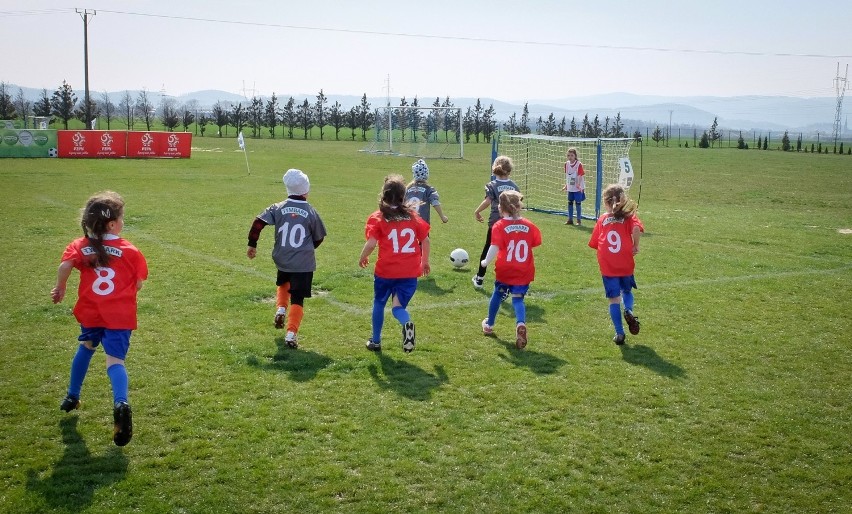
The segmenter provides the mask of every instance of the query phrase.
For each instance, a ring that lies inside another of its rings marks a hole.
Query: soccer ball
[[[465,266],[469,261],[469,256],[467,252],[461,248],[457,248],[451,252],[450,256],[450,260],[454,267],[459,268]]]
[[[59,151],[58,153],[58,149],[51,147],[48,151],[48,156],[52,158],[58,157]]]

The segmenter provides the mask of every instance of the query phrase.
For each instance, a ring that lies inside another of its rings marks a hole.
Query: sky
[[[56,0],[0,0],[0,36],[3,46],[0,81],[19,86],[55,91],[65,79],[77,93],[84,91],[84,22],[77,10],[97,13],[88,22],[89,91],[96,92],[145,89],[175,96],[211,89],[253,96],[309,94],[387,96],[425,99],[475,97],[518,103],[620,92],[664,96],[719,96],[760,95],[802,97],[835,97],[838,66],[843,77],[852,59],[852,0],[804,2],[798,0],[687,2],[616,0],[435,0],[416,2],[401,0],[250,1],[188,0],[84,0],[75,8]]]

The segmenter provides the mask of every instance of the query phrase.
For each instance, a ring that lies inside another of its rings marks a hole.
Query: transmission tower
[[[835,149],[836,151],[838,140],[841,136],[841,122],[842,104],[845,91],[848,87],[848,63],[846,66],[846,73],[844,77],[840,77],[840,64],[838,61],[837,68],[837,75],[834,81],[837,99],[835,120],[834,121],[833,136]]]

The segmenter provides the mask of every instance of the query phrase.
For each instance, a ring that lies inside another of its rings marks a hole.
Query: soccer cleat
[[[576,226],[581,226],[581,220],[579,217],[576,223]]]
[[[613,338],[613,342],[617,345],[621,345],[625,344],[626,337],[625,334],[618,334]]]
[[[472,282],[475,289],[480,289],[483,287],[483,283],[484,281],[483,277],[478,277],[480,276],[476,275],[472,278]]]
[[[409,321],[404,324],[403,329],[403,341],[402,345],[403,349],[407,354],[413,351],[415,346],[415,326],[413,322]]]
[[[366,344],[366,348],[371,351],[380,352],[382,348],[380,343],[373,342],[371,338],[370,340],[368,340]]]
[[[481,324],[482,328],[483,334],[487,336],[493,335],[493,326],[487,324],[487,318],[483,319]]]
[[[113,441],[118,446],[124,446],[129,443],[133,435],[132,414],[129,404],[125,402],[117,402],[114,407],[114,432]]]
[[[64,398],[60,406],[60,410],[67,412],[69,412],[73,410],[78,409],[80,404],[80,400],[69,395]]]
[[[527,329],[525,323],[518,323],[516,329],[516,337],[517,335],[516,344],[517,349],[524,349],[527,344]]]
[[[567,225],[573,225],[574,223],[572,218],[570,218],[564,223]]]
[[[284,312],[277,313],[275,314],[274,319],[274,325],[276,329],[283,329],[285,325],[286,311],[282,311]]]
[[[640,326],[639,319],[629,310],[624,310],[624,318],[628,325],[629,331],[631,334],[636,335],[640,332]]]
[[[288,331],[285,337],[285,343],[289,348],[296,349],[298,348],[297,338],[295,333],[291,331]]]

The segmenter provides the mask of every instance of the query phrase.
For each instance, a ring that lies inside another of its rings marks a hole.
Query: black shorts
[[[310,298],[312,285],[313,272],[285,272],[278,269],[276,285],[279,286],[289,282],[290,286],[289,290],[291,295],[298,294],[305,298]]]

